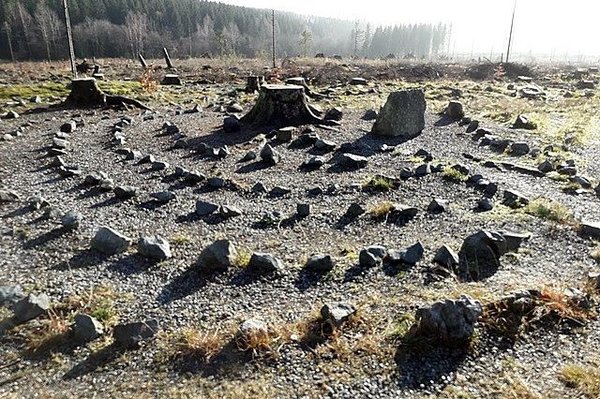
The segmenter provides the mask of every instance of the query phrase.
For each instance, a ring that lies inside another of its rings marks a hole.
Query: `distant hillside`
[[[159,57],[162,47],[168,47],[174,57],[224,56],[233,55],[245,57],[267,56],[271,51],[271,11],[236,6],[201,0],[69,0],[77,57],[135,57],[139,51],[147,57]],[[376,27],[363,23],[327,18],[303,16],[284,12],[276,12],[277,56],[313,55],[319,52],[346,56],[381,57],[391,53],[399,56],[425,57],[443,52],[450,33],[448,25],[408,25],[389,27]],[[58,59],[67,57],[62,0],[1,0],[0,5],[0,58],[21,60],[34,59]]]

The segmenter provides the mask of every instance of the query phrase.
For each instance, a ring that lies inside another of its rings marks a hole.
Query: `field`
[[[383,61],[292,59],[271,70],[262,60],[176,60],[181,86],[159,85],[167,71],[157,59],[147,74],[134,61],[100,60],[105,79],[97,84],[105,93],[136,98],[152,109],[144,111],[131,107],[65,107],[62,103],[69,94],[70,72],[67,63],[0,64],[0,115],[19,116],[0,120],[0,200],[0,397],[95,397],[322,398],[596,398],[600,396],[600,352],[599,291],[600,223],[600,102],[597,69],[558,65],[455,65]],[[249,75],[264,75],[273,83],[302,75],[315,96],[308,103],[324,113],[333,108],[343,113],[339,123],[302,125],[281,134],[280,126],[247,126],[224,132],[224,117],[249,113],[259,96],[244,90]],[[392,91],[422,88],[426,100],[425,129],[411,140],[371,135],[374,120],[364,117],[367,110],[379,111]],[[419,309],[463,295],[479,301],[481,309],[468,340],[459,343],[415,335]],[[520,246],[502,252],[493,266],[478,258],[473,265],[463,248],[465,239],[480,230],[518,234]],[[37,317],[19,322],[2,288],[19,285],[25,294],[47,294],[51,305]],[[126,347],[113,336],[119,325],[151,319],[160,324],[151,338]],[[112,254],[103,253],[90,242],[103,225],[130,238],[127,248]],[[74,338],[73,325],[77,314],[91,315],[105,326],[103,335],[83,343]],[[234,246],[223,270],[213,270],[204,250],[219,239]],[[171,255],[157,259],[144,252],[138,238],[156,235],[169,242]],[[336,324],[322,313],[323,304],[349,304],[356,311]],[[443,112],[450,101],[460,101],[469,120],[451,120]],[[306,266],[314,254],[330,255],[332,266],[321,273]],[[424,250],[417,262],[398,261],[395,256],[419,242]],[[266,252],[277,259],[271,271],[257,271],[253,258]],[[386,254],[368,268],[364,248],[383,245]],[[444,245],[460,256],[460,261],[444,263],[437,256]],[[347,168],[342,162],[348,153],[365,157],[364,163]],[[247,335],[239,325],[250,319],[265,323]],[[518,115],[526,115],[536,129],[514,128]],[[275,150],[277,161],[260,160],[266,144]],[[70,210],[79,217],[75,227],[60,220]],[[151,193],[173,193],[168,201],[158,201]],[[324,164],[310,168],[303,164],[314,156]],[[433,198],[442,203],[441,210],[429,208]],[[367,84],[348,84],[355,77],[365,78]],[[506,200],[515,191],[523,203]],[[486,198],[492,209],[481,207]]]

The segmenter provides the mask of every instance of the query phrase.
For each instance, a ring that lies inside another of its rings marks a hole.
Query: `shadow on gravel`
[[[2,218],[12,218],[17,217],[24,216],[31,212],[31,210],[28,206],[24,206],[16,209],[2,216]]]
[[[109,197],[109,198],[105,200],[95,204],[91,205],[90,208],[95,209],[95,208],[99,208],[113,206],[123,201],[120,200],[115,197]]]
[[[24,243],[23,246],[26,249],[32,249],[37,247],[46,245],[52,241],[56,240],[67,234],[69,230],[62,227],[58,227],[35,238],[29,240]]]
[[[126,349],[114,343],[92,353],[89,357],[74,366],[63,376],[63,380],[72,380],[92,372],[99,368],[103,367],[115,360],[124,353],[126,352]]]
[[[18,324],[17,320],[13,317],[8,317],[0,321],[0,337],[1,337],[7,332],[11,330],[17,326]]]
[[[136,253],[133,253],[121,258],[114,262],[109,265],[108,268],[110,270],[127,276],[140,273],[145,271],[160,262],[153,260],[151,260]]]
[[[370,269],[363,267],[359,266],[361,265],[356,264],[347,269],[347,270],[344,275],[343,283],[345,283],[352,282],[356,280],[360,277],[364,277],[368,272]]]
[[[234,172],[236,173],[245,174],[250,173],[269,168],[271,165],[261,161],[257,161],[243,166],[239,168]]]
[[[147,210],[154,211],[162,207],[168,205],[155,200],[150,200],[138,204],[135,206],[141,209],[145,209]]]
[[[182,215],[177,216],[176,223],[193,223],[201,220],[209,225],[216,225],[222,223],[228,219],[216,214],[214,214],[201,217],[194,212],[190,212],[190,213]]]
[[[455,123],[455,121],[446,116],[441,116],[434,124],[434,126],[439,127],[443,127],[448,126],[454,123]]]
[[[53,267],[54,270],[63,270],[76,269],[96,266],[107,260],[109,257],[95,250],[91,249],[87,249],[74,255],[68,260],[62,262]]]
[[[468,348],[451,348],[431,347],[415,349],[404,346],[400,346],[397,350],[394,358],[397,365],[396,378],[399,385],[403,387],[407,387],[416,389],[420,388],[422,383],[426,388],[433,383],[440,383],[444,378],[457,370],[467,357],[468,353]]]
[[[299,273],[295,281],[294,280],[294,285],[300,292],[304,292],[311,288],[313,288],[327,276],[327,273],[319,273],[302,269]]]
[[[207,285],[208,279],[194,267],[190,267],[176,277],[162,289],[157,298],[158,302],[164,305],[186,297],[195,293]]]
[[[245,143],[255,138],[258,133],[256,130],[242,129],[241,131],[233,133],[225,133],[222,128],[213,131],[207,135],[198,137],[190,138],[188,141],[189,148],[198,148],[201,143],[207,144],[210,147],[216,148],[225,145],[232,146]]]
[[[250,351],[244,351],[240,349],[234,337],[226,343],[218,352],[208,360],[197,355],[184,355],[176,357],[170,361],[170,366],[172,370],[178,373],[186,373],[197,374],[206,377],[212,377],[216,378],[226,376],[228,379],[235,378],[240,375],[242,371],[250,365],[253,365],[252,361],[253,357]]]

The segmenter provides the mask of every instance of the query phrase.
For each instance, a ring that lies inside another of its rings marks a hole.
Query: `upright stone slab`
[[[400,91],[391,93],[381,110],[372,129],[371,133],[376,135],[411,138],[415,137],[420,134],[425,127],[425,116],[426,104],[423,91],[419,89],[414,90]]]

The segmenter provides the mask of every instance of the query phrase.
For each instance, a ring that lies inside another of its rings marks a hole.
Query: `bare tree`
[[[203,19],[201,24],[197,24],[196,28],[196,32],[194,34],[194,40],[196,48],[199,49],[200,53],[209,53],[213,46],[215,39],[214,23],[210,16],[206,15]]]
[[[31,44],[33,35],[30,29],[32,22],[32,18],[27,10],[20,1],[17,1],[14,7],[9,12],[9,18],[11,21],[11,27],[20,26],[21,30],[20,32],[15,32],[15,36],[20,39],[22,45],[26,50],[30,60],[32,56]]]
[[[15,62],[15,58],[13,50],[12,41],[12,29],[7,19],[4,23],[3,30],[5,31],[9,48],[11,59],[13,63]]]
[[[49,7],[46,0],[42,0],[38,5],[34,14],[38,34],[45,47],[48,61],[51,61],[51,48],[56,49],[56,43],[61,34],[62,28],[62,23],[56,12]]]
[[[145,14],[138,12],[129,12],[126,17],[125,22],[125,30],[127,38],[129,42],[133,57],[136,58],[138,54],[143,53],[144,47],[145,37],[148,31],[149,25],[149,20]]]

